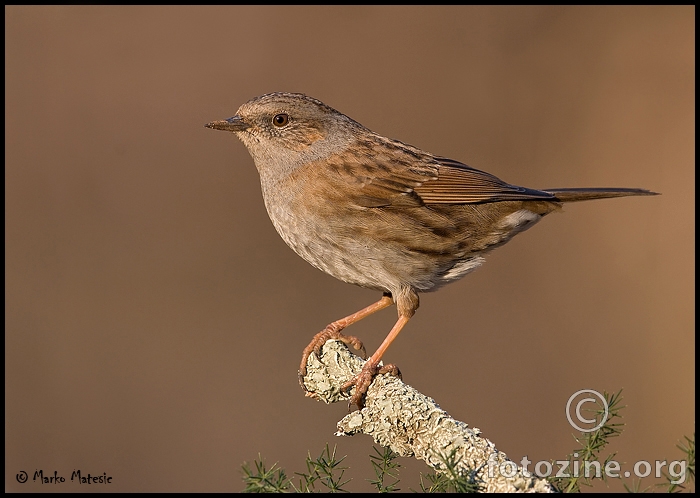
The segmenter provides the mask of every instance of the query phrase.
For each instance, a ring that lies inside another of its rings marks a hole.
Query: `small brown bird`
[[[316,99],[297,93],[271,93],[249,100],[229,119],[211,122],[206,127],[235,133],[248,149],[260,174],[262,192],[267,212],[280,236],[296,253],[317,268],[345,282],[384,292],[381,300],[353,314],[332,323],[316,335],[304,351],[299,372],[301,386],[311,351],[320,357],[320,348],[329,339],[337,339],[365,351],[358,338],[341,334],[344,328],[396,302],[399,319],[359,374],[344,385],[343,390],[357,387],[350,401],[362,409],[363,397],[375,375],[387,372],[400,375],[395,365],[378,366],[383,354],[418,308],[420,292],[433,291],[448,283],[458,280],[481,265],[487,252],[503,244],[567,202],[637,195],[656,195],[649,190],[624,188],[571,188],[536,190],[509,184],[492,175],[448,158],[437,156],[401,142],[383,137]]]

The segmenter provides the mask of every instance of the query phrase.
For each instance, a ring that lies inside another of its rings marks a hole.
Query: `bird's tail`
[[[563,188],[559,189],[544,189],[545,191],[554,195],[559,202],[570,202],[617,197],[644,195],[659,195],[658,193],[644,189],[626,188]]]

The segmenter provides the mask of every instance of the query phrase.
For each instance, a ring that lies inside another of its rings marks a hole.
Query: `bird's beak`
[[[211,122],[205,125],[205,127],[224,131],[236,132],[243,131],[250,128],[250,124],[244,121],[243,118],[238,115],[229,118],[224,120],[216,121]]]

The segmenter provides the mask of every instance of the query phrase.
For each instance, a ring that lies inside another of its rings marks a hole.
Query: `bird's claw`
[[[378,362],[374,362],[369,359],[364,365],[361,371],[351,379],[342,385],[340,391],[348,391],[355,385],[355,391],[352,395],[349,402],[349,408],[354,404],[361,410],[364,406],[364,397],[372,382],[377,375],[388,374],[398,377],[400,380],[402,377],[401,373],[396,365],[390,364],[379,367]]]
[[[298,372],[299,383],[304,390],[308,392],[304,382],[304,378],[307,372],[307,364],[309,356],[313,353],[320,359],[321,357],[321,350],[324,344],[329,340],[337,340],[342,342],[347,345],[351,346],[356,350],[361,352],[363,358],[366,357],[366,350],[361,340],[354,336],[342,334],[339,328],[334,324],[330,324],[320,332],[316,334],[310,343],[303,351],[300,368]]]

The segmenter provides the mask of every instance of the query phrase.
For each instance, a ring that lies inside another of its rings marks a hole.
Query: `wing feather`
[[[394,206],[413,207],[435,204],[473,204],[504,201],[525,200],[556,200],[552,193],[511,185],[488,173],[475,169],[455,160],[430,155],[397,141],[361,144],[354,149],[346,149],[343,153],[328,158],[326,164],[343,195],[355,205],[370,208]]]
[[[519,200],[539,200],[554,199],[554,195],[548,192],[525,188],[509,184],[490,174],[470,167],[462,163],[446,158],[436,157],[438,174],[437,179],[428,181],[415,188],[416,192],[426,204],[471,204],[491,202]]]

